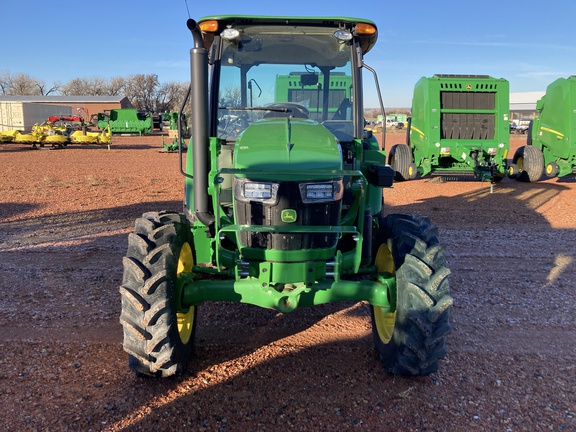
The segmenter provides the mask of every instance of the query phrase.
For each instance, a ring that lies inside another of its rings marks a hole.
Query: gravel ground
[[[447,339],[448,352],[438,372],[428,377],[405,378],[386,375],[373,350],[367,304],[336,304],[300,310],[286,316],[246,305],[219,303],[203,305],[199,312],[196,354],[185,376],[162,380],[137,378],[127,367],[127,356],[122,349],[119,288],[122,272],[121,261],[135,217],[149,210],[181,210],[182,184],[176,154],[162,154],[160,137],[115,137],[111,149],[93,146],[33,151],[26,145],[0,145],[0,154],[0,346],[0,430],[103,431],[159,430],[256,431],[277,430],[514,431],[576,431],[576,321],[574,317],[576,294],[576,182],[553,179],[530,185],[506,179],[491,189],[489,184],[471,181],[441,182],[422,179],[397,184],[384,194],[388,211],[428,215],[440,228],[441,241],[446,245],[451,287],[455,303],[452,316],[453,331]],[[390,144],[404,141],[402,133],[387,138]],[[522,143],[513,136],[513,149]]]

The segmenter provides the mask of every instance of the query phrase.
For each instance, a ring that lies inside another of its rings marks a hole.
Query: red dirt
[[[183,182],[179,173],[176,154],[160,154],[160,137],[114,137],[111,151],[104,147],[71,145],[63,150],[30,150],[30,145],[0,145],[0,164],[3,176],[0,182],[0,430],[228,430],[373,430],[432,431],[493,430],[503,431],[576,430],[576,327],[573,308],[576,301],[576,183],[554,179],[530,185],[506,179],[495,186],[473,181],[439,182],[422,179],[401,183],[384,192],[388,211],[427,214],[439,227],[452,274],[450,282],[455,303],[452,316],[453,331],[447,339],[448,355],[442,360],[440,371],[423,379],[387,376],[373,351],[368,308],[365,304],[332,304],[283,315],[245,305],[216,303],[201,306],[197,332],[197,354],[185,376],[162,380],[137,378],[128,368],[119,321],[121,264],[134,219],[146,210],[181,210]],[[387,146],[404,140],[404,134],[390,134]],[[512,136],[513,150],[523,142]]]

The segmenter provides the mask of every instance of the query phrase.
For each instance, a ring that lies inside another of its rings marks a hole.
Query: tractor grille
[[[300,193],[299,183],[291,182],[285,182],[279,184],[278,193],[278,199],[276,204],[267,204],[254,200],[247,202],[235,199],[235,211],[236,221],[238,225],[291,226],[335,226],[339,225],[341,205],[341,200],[324,203],[303,203]],[[243,246],[263,249],[294,250],[334,247],[338,238],[338,234],[313,233],[315,234],[261,233],[241,232],[239,236],[239,241]],[[288,223],[282,221],[282,210],[295,210],[297,217],[296,222]]]

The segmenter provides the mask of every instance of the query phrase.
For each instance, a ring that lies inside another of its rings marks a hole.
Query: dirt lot
[[[455,303],[452,316],[453,330],[448,339],[448,352],[438,373],[425,378],[403,378],[386,375],[372,348],[368,307],[364,304],[327,305],[283,315],[244,305],[218,303],[201,306],[197,335],[197,353],[186,376],[158,381],[138,378],[128,370],[119,323],[121,264],[134,219],[147,210],[181,210],[183,180],[178,172],[177,154],[160,154],[160,137],[114,138],[112,148],[70,146],[64,150],[30,150],[29,146],[0,145],[0,430],[71,430],[78,431],[169,430],[252,431],[281,430],[513,431],[576,430],[576,261],[576,182],[551,180],[529,185],[506,179],[490,190],[490,184],[472,181],[440,182],[420,179],[399,184],[384,193],[388,211],[428,214],[439,227],[452,275],[450,282]],[[404,141],[402,133],[389,136],[388,145]],[[513,136],[513,149],[522,143]]]

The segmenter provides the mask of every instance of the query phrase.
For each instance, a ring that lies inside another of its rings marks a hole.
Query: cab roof
[[[377,38],[377,28],[374,22],[366,19],[347,17],[322,17],[316,16],[312,17],[300,16],[262,16],[240,15],[215,15],[203,17],[198,21],[200,23],[211,20],[219,21],[219,32],[228,26],[251,26],[255,25],[260,26],[287,26],[285,25],[316,27],[324,27],[337,29],[341,28],[345,28],[352,31],[359,39],[363,54],[369,52],[376,42]],[[376,31],[372,34],[357,34],[355,30],[358,24],[363,24],[373,26]]]

